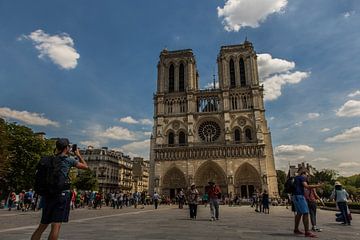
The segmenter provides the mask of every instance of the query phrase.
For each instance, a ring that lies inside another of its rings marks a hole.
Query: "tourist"
[[[269,195],[265,189],[262,195],[262,212],[266,213],[264,214],[269,214]]]
[[[336,180],[334,189],[332,192],[330,199],[335,199],[337,206],[339,209],[341,213],[344,220],[343,225],[351,225],[351,222],[350,215],[347,203],[348,201],[349,195],[345,189],[344,189],[339,181],[337,181]]]
[[[205,207],[207,207],[208,201],[208,194],[206,191],[202,196],[202,205],[203,203]]]
[[[14,191],[10,191],[8,198],[8,209],[10,212],[13,206],[16,201],[16,193]]]
[[[179,189],[181,190],[179,191],[177,196],[178,200],[178,203],[179,209],[183,209],[183,208],[185,201],[185,195],[183,191],[183,189]]]
[[[44,203],[44,207],[42,210],[42,215],[40,224],[31,237],[31,240],[39,240],[43,232],[45,231],[49,224],[51,224],[51,230],[48,239],[57,240],[59,235],[62,222],[68,222],[69,215],[70,209],[70,183],[69,185],[69,189],[64,190],[58,194],[53,194],[41,196]],[[56,160],[60,161],[61,167],[61,171],[67,179],[69,176],[69,172],[71,167],[75,167],[79,169],[87,169],[88,166],[80,154],[79,149],[74,149],[74,153],[79,160],[74,159],[73,157],[69,157],[70,149],[71,149],[69,140],[64,138],[56,140],[56,148],[55,150]],[[50,159],[44,159],[47,160],[52,160]]]
[[[158,193],[156,192],[155,191],[153,196],[154,206],[156,210],[158,207],[160,197]]]
[[[315,188],[305,188],[304,191],[304,195],[308,205],[309,211],[310,219],[312,226],[312,231],[316,231],[319,232],[323,231],[321,229],[317,227],[317,221],[316,217],[317,205],[317,200],[320,200],[323,205],[325,205],[324,204],[320,197],[318,196]]]
[[[221,198],[221,188],[216,185],[214,180],[211,180],[207,183],[209,184],[208,188],[208,192],[210,207],[211,218],[210,221],[219,220],[219,201]]]
[[[191,187],[189,191],[188,200],[189,207],[190,213],[190,219],[195,220],[197,216],[197,209],[199,193],[196,187],[194,182],[192,185],[191,183]]]
[[[307,184],[307,180],[308,170],[305,168],[301,168],[297,171],[299,175],[295,177],[294,184],[294,192],[292,198],[296,212],[295,219],[294,230],[294,234],[305,234],[305,237],[318,237],[310,231],[309,230],[309,211],[307,203],[304,196],[304,188],[309,188],[307,189],[319,187],[322,186],[318,184],[316,185],[309,185]],[[305,233],[299,230],[299,226],[301,218],[303,219],[303,223],[305,231]]]

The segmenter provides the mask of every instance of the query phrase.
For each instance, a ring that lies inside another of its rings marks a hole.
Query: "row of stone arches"
[[[262,186],[261,178],[259,173],[250,163],[243,163],[236,171],[234,176],[227,176],[224,170],[216,163],[212,161],[205,161],[197,170],[191,182],[179,168],[175,166],[169,169],[162,178],[162,185],[161,187],[162,193],[171,197],[175,194],[178,189],[187,189],[192,182],[195,183],[200,193],[204,193],[205,188],[208,184],[208,180],[215,180],[216,184],[219,185],[224,193],[228,193],[228,185],[234,185],[234,194],[238,194],[240,197],[249,198],[256,189],[261,190]]]

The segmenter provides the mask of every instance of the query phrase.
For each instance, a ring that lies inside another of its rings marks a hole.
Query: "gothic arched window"
[[[184,92],[185,88],[184,76],[185,76],[184,70],[184,66],[181,62],[179,69],[179,92]]]
[[[169,70],[169,92],[174,92],[174,66],[175,65],[171,64]]]
[[[168,144],[170,145],[174,145],[174,133],[172,132],[171,131],[168,135]]]
[[[246,86],[245,70],[245,65],[243,59],[241,58],[239,62],[240,72],[240,85],[242,86]]]
[[[252,133],[251,129],[247,128],[245,131],[245,135],[247,142],[251,142],[252,140]]]
[[[229,65],[230,71],[230,88],[234,88],[236,87],[235,74],[235,69],[234,62],[231,58]]]
[[[186,136],[184,132],[180,131],[179,134],[179,145],[185,145],[186,143]]]
[[[238,129],[236,129],[234,133],[234,137],[235,143],[240,143],[240,138],[241,140],[240,134],[240,130]]]

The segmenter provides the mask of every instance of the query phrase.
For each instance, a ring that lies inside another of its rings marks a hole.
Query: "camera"
[[[71,151],[75,153],[77,149],[77,144],[73,144],[72,147]]]

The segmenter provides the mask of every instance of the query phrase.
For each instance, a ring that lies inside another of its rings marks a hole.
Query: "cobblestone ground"
[[[304,239],[304,236],[296,236],[292,235],[293,225],[293,214],[284,207],[271,207],[270,215],[257,213],[249,206],[234,207],[220,206],[220,221],[209,222],[209,207],[199,206],[198,218],[194,221],[189,219],[187,207],[179,209],[174,206],[161,206],[155,211],[150,205],[142,209],[127,208],[118,210],[105,207],[100,210],[78,209],[71,212],[70,222],[62,225],[60,239],[167,239],[201,239],[211,240],[220,239],[224,240],[231,239]],[[40,219],[40,212],[23,212],[0,210],[0,240],[29,239]],[[324,230],[317,236],[322,239],[360,239],[360,214],[353,214],[352,226],[343,226],[335,222],[334,212],[330,211],[318,210],[318,225]],[[48,230],[43,234],[43,239],[47,239]]]

